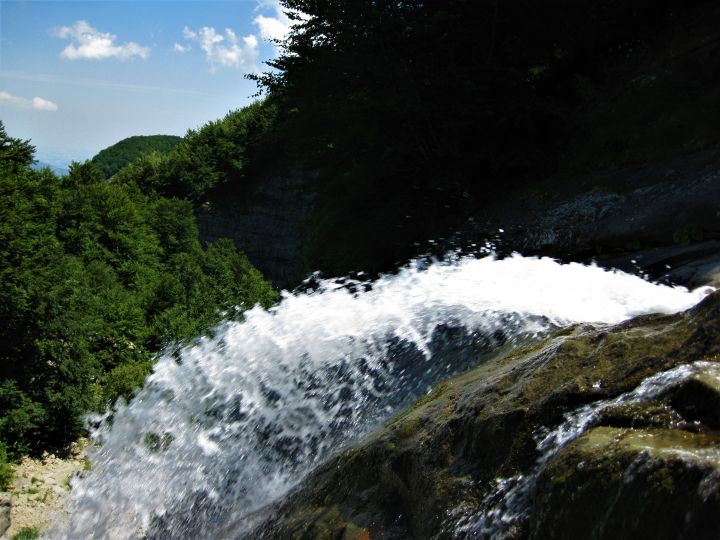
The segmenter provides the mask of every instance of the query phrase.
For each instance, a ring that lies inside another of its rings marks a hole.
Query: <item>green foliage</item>
[[[0,491],[6,491],[13,477],[13,471],[11,466],[8,462],[7,450],[4,443],[0,442]]]
[[[0,120],[0,171],[5,172],[16,172],[33,164],[34,154],[35,148],[27,141],[9,137],[5,129],[4,124]]]
[[[114,179],[118,182],[129,181],[138,184],[145,192],[156,191],[167,196],[180,197],[196,201],[201,200],[206,191],[216,185],[228,182],[240,182],[245,179],[249,165],[249,153],[259,145],[266,144],[275,118],[275,107],[265,102],[256,102],[246,107],[229,113],[221,120],[210,122],[198,130],[190,130],[171,152],[164,156],[157,153],[147,154],[117,173]]]
[[[193,338],[218,322],[225,313],[273,303],[277,294],[230,241],[220,241],[205,248],[200,245],[191,203],[142,192],[133,181],[107,182],[92,163],[73,163],[67,176],[60,179],[48,170],[30,170],[31,154],[20,168],[16,161],[0,170],[0,321],[0,435],[11,457],[66,445],[83,432],[82,414],[114,403],[119,397],[129,399],[151,370],[153,353],[168,344]],[[25,142],[9,139],[8,156],[23,154],[15,146],[26,148]]]
[[[34,527],[24,527],[17,533],[12,537],[12,540],[35,540],[41,537],[40,532],[38,528],[33,526]]]
[[[143,442],[147,449],[154,453],[168,448],[174,439],[171,433],[165,433],[161,436],[158,434],[153,432],[149,432],[144,435]]]
[[[180,141],[181,137],[166,135],[155,135],[153,136],[135,136],[124,139],[100,152],[90,160],[98,167],[104,178],[110,178],[123,167],[148,153],[166,154],[172,151]]]
[[[130,400],[138,388],[142,387],[145,379],[151,372],[152,364],[150,361],[130,361],[132,362],[122,363],[110,370],[103,378],[102,391],[102,400],[106,403],[112,403],[119,398],[123,398],[126,402]]]

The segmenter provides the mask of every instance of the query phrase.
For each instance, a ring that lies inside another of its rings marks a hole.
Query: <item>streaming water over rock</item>
[[[578,264],[563,265],[552,260],[515,256],[504,259],[466,257],[427,266],[418,262],[370,284],[347,280],[321,282],[317,290],[285,295],[278,306],[267,312],[256,308],[246,313],[243,322],[229,322],[181,351],[160,358],[144,389],[129,403],[101,422],[93,435],[99,446],[91,455],[93,471],[73,483],[72,520],[50,533],[56,538],[218,537],[230,522],[236,532],[267,504],[280,498],[317,466],[344,446],[372,430],[429,389],[434,382],[468,368],[499,344],[538,337],[553,328],[581,322],[616,323],[647,312],[675,313],[693,306],[707,294],[707,288],[694,291],[652,284],[637,277]]]
[[[461,507],[449,516],[447,527],[455,538],[486,538],[496,540],[513,537],[513,528],[531,513],[531,498],[539,477],[548,463],[561,449],[580,436],[599,421],[603,412],[618,406],[641,403],[655,399],[694,376],[708,377],[720,384],[720,365],[716,362],[698,361],[691,364],[685,364],[650,377],[645,380],[635,389],[610,400],[604,400],[583,406],[565,416],[565,421],[552,430],[541,430],[538,434],[538,449],[540,456],[534,469],[527,474],[495,480],[496,486],[481,504],[479,510],[464,513]],[[715,450],[708,457],[720,461],[720,450]]]

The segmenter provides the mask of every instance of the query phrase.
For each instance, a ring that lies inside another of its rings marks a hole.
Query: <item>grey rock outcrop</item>
[[[5,492],[0,492],[0,537],[4,537],[5,534],[10,527],[11,501],[11,497],[9,493]]]
[[[207,202],[197,211],[197,220],[201,239],[205,244],[222,238],[231,238],[248,257],[251,262],[278,288],[295,287],[305,276],[305,247],[307,243],[307,221],[315,198],[313,185],[316,174],[296,171],[283,174],[271,174],[252,182],[252,187],[235,186],[231,184],[221,185],[209,192]]]

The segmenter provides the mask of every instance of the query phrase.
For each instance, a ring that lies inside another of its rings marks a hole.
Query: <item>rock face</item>
[[[580,179],[577,187],[566,186],[562,189],[526,190],[490,205],[485,211],[482,219],[475,220],[458,234],[459,238],[482,240],[501,228],[504,232],[498,238],[502,248],[528,254],[544,254],[576,260],[593,258],[604,266],[633,271],[640,267],[659,278],[670,271],[671,277],[683,282],[707,281],[708,276],[720,269],[717,259],[720,231],[720,171],[717,165],[718,149],[704,153]],[[678,268],[691,262],[691,266],[682,270]]]
[[[252,263],[278,288],[295,287],[305,276],[305,247],[307,242],[306,223],[313,205],[314,197],[313,184],[315,176],[311,173],[293,172],[284,174],[271,174],[255,181],[251,187],[235,187],[231,185],[220,185],[208,194],[209,200],[196,214],[201,240],[206,243],[223,238],[230,238],[244,251]]]
[[[11,509],[11,497],[9,493],[3,492],[0,495],[0,537],[2,537],[10,527]]]
[[[676,429],[637,429],[596,427],[574,441],[558,455],[544,471],[539,481],[530,528],[530,537],[539,539],[568,538],[672,538],[676,539],[717,538],[720,521],[720,439],[716,434],[698,433]]]
[[[267,510],[271,517],[251,535],[266,538],[371,538],[376,539],[476,537],[531,538],[716,538],[720,525],[720,432],[716,431],[720,348],[720,296],[717,292],[686,313],[670,316],[646,316],[612,327],[580,326],[519,350],[499,352],[474,369],[444,383],[384,427],[324,465],[275,508]],[[626,399],[648,377],[699,360],[704,367],[675,383],[657,387],[649,398]],[[553,432],[571,414],[586,410],[583,422],[569,423],[577,438],[567,437],[567,429]],[[554,451],[538,449],[538,441],[549,432]],[[524,490],[511,490],[512,484],[525,485]]]

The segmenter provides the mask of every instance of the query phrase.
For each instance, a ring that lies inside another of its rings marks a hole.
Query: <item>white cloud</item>
[[[232,29],[226,28],[224,34],[219,33],[212,27],[203,27],[196,32],[184,27],[183,34],[186,39],[197,42],[205,54],[207,59],[211,66],[210,72],[214,73],[218,66],[242,69],[249,72],[257,70],[257,62],[259,54],[257,36],[249,35],[239,38]]]
[[[298,20],[292,19],[284,12],[279,0],[257,0],[257,6],[256,11],[273,11],[272,16],[260,14],[254,18],[253,23],[258,29],[257,34],[250,34],[241,38],[230,28],[226,28],[223,33],[217,32],[214,27],[203,27],[199,30],[195,31],[185,26],[182,32],[184,39],[189,42],[197,43],[210,64],[210,73],[216,72],[218,67],[229,67],[241,69],[247,72],[259,72],[258,62],[260,45],[260,39],[274,42],[276,55],[281,52],[282,43],[287,37],[293,26],[307,19],[304,14],[297,12]],[[189,51],[191,46],[175,43],[174,51],[181,53]]]
[[[299,18],[299,20],[293,20],[286,14],[284,9],[279,0],[258,0],[258,10],[270,9],[275,12],[273,16],[258,15],[253,22],[258,28],[262,39],[275,42],[276,46],[276,53],[279,53],[282,46],[282,42],[285,40],[295,24],[299,24],[308,18],[299,12],[294,12]]]
[[[278,18],[268,17],[260,15],[255,18],[254,23],[258,26],[261,38],[268,40],[284,40],[287,36],[290,30],[290,24],[286,23]]]
[[[38,97],[34,97],[32,100],[32,108],[37,110],[50,111],[54,111],[58,110],[58,106],[54,102]]]
[[[80,20],[70,27],[66,26],[57,28],[55,32],[56,37],[70,39],[70,44],[61,52],[60,57],[67,60],[86,59],[100,60],[113,57],[123,60],[131,59],[136,56],[145,59],[149,57],[149,47],[145,47],[134,42],[130,42],[120,45],[115,42],[117,36],[110,33],[98,31],[89,25],[86,21]]]
[[[34,97],[30,99],[15,96],[5,91],[0,91],[0,104],[3,104],[19,108],[39,110],[42,111],[57,111],[59,106],[51,101],[38,97]]]

